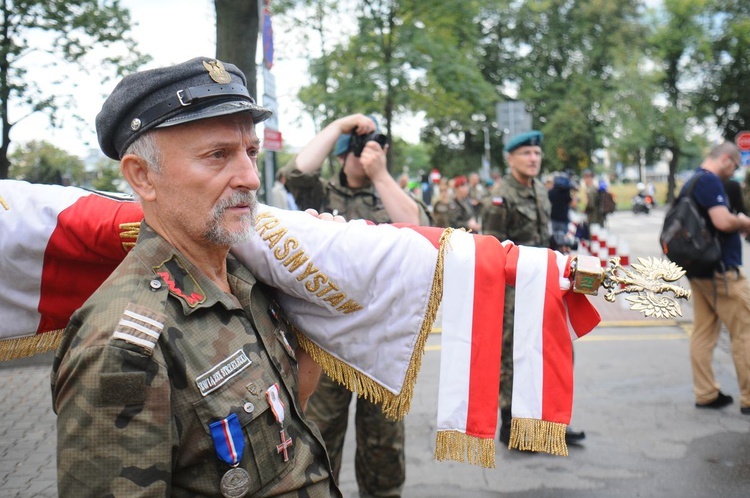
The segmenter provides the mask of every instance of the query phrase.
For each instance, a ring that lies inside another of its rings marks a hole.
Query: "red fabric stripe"
[[[114,270],[126,255],[120,236],[120,224],[140,221],[142,217],[141,207],[137,203],[120,201],[93,194],[81,198],[58,215],[57,225],[48,242],[43,261],[39,307],[41,318],[37,333],[60,329],[66,326],[71,316]]]
[[[466,426],[466,434],[482,438],[493,438],[496,432],[500,370],[505,284],[500,268],[504,266],[505,250],[495,237],[477,236],[473,238],[476,245],[473,317],[472,322],[472,344],[469,386],[468,415]]]
[[[559,286],[559,273],[556,263],[555,253],[550,250],[548,255],[542,338],[543,350],[542,413],[543,420],[568,424],[570,420],[572,408],[573,384],[572,343],[568,329],[567,318]]]
[[[232,436],[230,431],[229,426],[227,419],[222,419],[222,427],[227,446],[231,460],[230,464],[233,464],[239,460]]]
[[[398,228],[408,228],[414,230],[422,235],[432,243],[434,247],[439,248],[440,242],[440,238],[444,230],[445,229],[438,227],[432,227],[418,226],[407,224],[403,224],[397,223],[392,225]]]
[[[515,287],[519,255],[519,250],[518,246],[514,245],[509,245],[505,247],[506,253],[507,251],[505,272],[506,284]]]
[[[575,310],[569,314],[569,319],[574,332],[578,338],[582,337],[594,329],[601,322],[601,317],[598,311],[585,295],[568,291],[564,297],[568,310]]]

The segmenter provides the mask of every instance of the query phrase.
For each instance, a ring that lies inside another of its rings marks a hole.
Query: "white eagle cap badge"
[[[231,82],[231,76],[226,70],[221,62],[217,60],[209,61],[210,62],[203,61],[204,66],[208,72],[211,79],[220,84],[225,84]]]

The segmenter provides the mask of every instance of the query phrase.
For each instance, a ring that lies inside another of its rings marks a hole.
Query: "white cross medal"
[[[266,390],[266,398],[277,421],[281,427],[280,434],[281,444],[276,445],[277,453],[282,454],[284,462],[288,462],[289,459],[288,450],[293,444],[292,438],[287,436],[283,427],[283,423],[285,418],[285,409],[283,403],[279,397],[278,384],[274,384]]]

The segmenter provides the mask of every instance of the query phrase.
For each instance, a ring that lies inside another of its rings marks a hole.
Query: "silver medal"
[[[221,480],[221,491],[223,496],[227,498],[240,498],[245,496],[249,490],[250,486],[250,478],[248,473],[243,469],[235,466],[225,473]]]

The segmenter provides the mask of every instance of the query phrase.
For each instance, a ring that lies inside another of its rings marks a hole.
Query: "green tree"
[[[702,88],[700,92],[700,103],[706,107],[716,121],[716,125],[727,140],[732,140],[739,131],[750,129],[750,94],[747,83],[750,79],[750,3],[745,0],[713,0],[708,3],[707,14],[709,37],[708,55],[702,71],[704,76]]]
[[[702,117],[701,113],[695,104],[699,99],[700,87],[694,83],[700,75],[701,62],[706,59],[706,28],[710,15],[706,8],[706,0],[664,0],[663,9],[659,10],[653,21],[653,33],[649,40],[652,59],[658,67],[657,82],[661,88],[661,99],[654,102],[659,114],[654,135],[653,149],[657,154],[665,151],[670,152],[667,201],[672,203],[676,184],[674,176],[678,169],[683,151],[687,143],[691,142]]]
[[[45,141],[31,141],[16,148],[10,157],[12,164],[9,177],[34,183],[84,186],[86,180],[83,163],[81,159],[66,152]]]
[[[75,109],[69,98],[59,92],[59,85],[62,81],[75,85],[75,79],[66,76],[70,74],[91,74],[95,67],[103,71],[114,69],[117,75],[133,69],[147,60],[136,50],[135,42],[128,36],[131,24],[128,11],[120,6],[118,0],[72,0],[60,1],[38,0],[0,0],[0,133],[2,137],[0,147],[0,178],[7,178],[10,165],[8,156],[11,128],[30,115],[39,112],[46,113],[52,126],[58,125],[58,112],[62,105]],[[38,70],[43,67],[51,77],[43,83],[38,78],[28,77],[31,66]],[[68,68],[72,65],[79,69],[73,71]]]
[[[100,153],[96,153],[91,156],[97,158],[93,160],[93,170],[89,173],[90,185],[93,189],[108,192],[116,192],[123,191],[127,188],[127,184],[121,174],[119,162],[110,159]]]
[[[639,42],[644,34],[639,20],[639,1],[633,0],[614,2],[603,0],[522,0],[497,0],[495,14],[487,19],[487,35],[483,44],[485,76],[509,97],[513,96],[527,104],[527,109],[533,116],[534,126],[545,132],[545,166],[553,170],[567,169],[578,170],[589,165],[593,151],[601,147],[609,131],[605,125],[607,118],[602,105],[618,79],[618,66],[640,55]]]
[[[414,0],[378,2],[364,0],[355,4],[357,32],[311,62],[311,84],[301,90],[299,96],[307,111],[323,125],[335,117],[355,112],[374,113],[383,116],[383,128],[391,136],[394,119],[422,110],[430,123],[428,137],[432,138],[434,144],[445,144],[453,150],[462,150],[464,144],[480,131],[488,120],[487,115],[476,111],[491,112],[495,98],[494,88],[486,82],[478,68],[475,52],[478,31],[476,26],[482,2],[453,0],[435,3]],[[389,154],[397,154],[397,141]],[[480,165],[481,151],[473,164]],[[388,164],[394,164],[392,155]],[[444,161],[442,156],[433,160]]]

